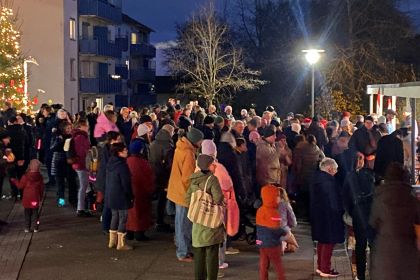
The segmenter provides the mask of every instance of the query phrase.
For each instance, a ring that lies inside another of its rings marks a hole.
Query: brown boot
[[[115,248],[117,245],[117,231],[111,230],[109,230],[109,241],[108,248]]]
[[[125,239],[126,233],[124,233],[118,232],[118,239],[117,250],[130,250],[134,249],[132,247],[127,245]]]

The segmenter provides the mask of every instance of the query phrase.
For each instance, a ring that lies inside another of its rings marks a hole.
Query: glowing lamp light
[[[310,65],[314,65],[315,64],[319,61],[320,57],[320,53],[322,53],[326,51],[324,50],[314,49],[311,49],[307,50],[302,50],[302,52],[306,53],[305,56],[305,58]]]

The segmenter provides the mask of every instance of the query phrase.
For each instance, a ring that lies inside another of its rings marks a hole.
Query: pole
[[[410,99],[411,107],[411,156],[412,154],[411,160],[411,164],[412,182],[413,186],[416,182],[415,172],[416,162],[416,101],[415,97]]]
[[[312,119],[315,115],[314,110],[314,102],[315,104],[314,97],[315,92],[314,94],[315,88],[314,90],[315,82],[315,66],[316,65],[312,64],[312,80],[311,97],[311,113]]]
[[[27,102],[28,98],[27,99],[28,93],[28,67],[27,60],[24,60],[24,96],[25,96],[23,100],[24,102],[24,108],[28,107],[27,106]]]

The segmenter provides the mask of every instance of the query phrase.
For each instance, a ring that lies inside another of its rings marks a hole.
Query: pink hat
[[[215,157],[217,156],[217,148],[215,144],[212,140],[206,139],[202,142],[201,146],[202,154],[203,154]]]
[[[260,134],[256,131],[251,131],[253,132],[250,132],[249,136],[249,140],[253,143],[255,143],[261,138]]]

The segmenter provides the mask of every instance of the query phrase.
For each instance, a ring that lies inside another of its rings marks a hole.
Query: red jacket
[[[74,148],[76,155],[77,160],[73,165],[72,163],[72,168],[75,170],[86,170],[86,157],[88,152],[90,148],[90,143],[88,133],[79,129],[75,129],[72,133],[73,142]]]
[[[152,195],[155,189],[154,180],[155,180],[153,170],[148,162],[139,156],[131,156],[127,158],[127,162],[131,175],[131,184],[134,197],[134,203],[133,208],[129,209],[128,214],[128,218],[126,226],[127,230],[132,231],[144,231],[150,228],[152,224]]]
[[[41,203],[44,191],[44,184],[42,175],[38,172],[26,172],[20,180],[12,179],[12,182],[20,189],[24,191],[23,199],[22,200],[22,204],[24,208],[36,208],[40,207],[40,203]]]

